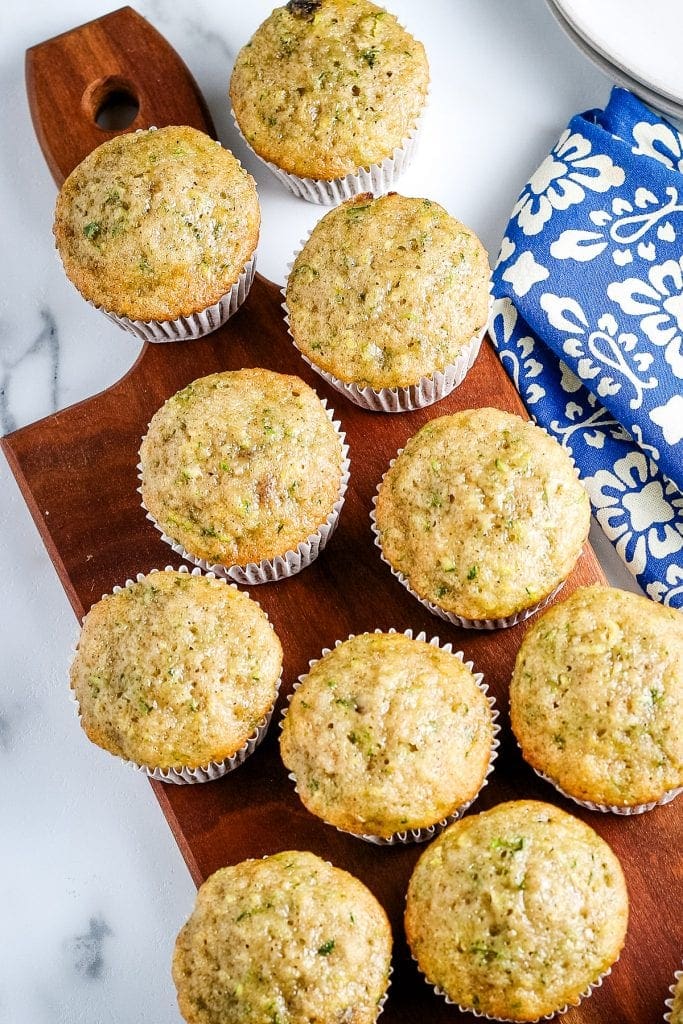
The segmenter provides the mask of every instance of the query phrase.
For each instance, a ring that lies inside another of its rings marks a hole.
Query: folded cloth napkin
[[[558,142],[524,188],[514,208],[493,277],[494,303],[490,327],[500,357],[535,420],[571,453],[590,496],[596,518],[634,576],[651,597],[675,607],[683,606],[683,225],[683,135],[626,91],[615,87],[605,110],[593,110],[574,117]]]

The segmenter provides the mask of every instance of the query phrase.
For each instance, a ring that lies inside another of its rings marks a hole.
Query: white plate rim
[[[648,71],[646,66],[635,62],[633,58],[615,48],[603,38],[590,32],[584,24],[577,18],[570,0],[549,0],[561,16],[565,24],[573,30],[574,39],[580,38],[591,52],[599,55],[614,74],[620,72],[627,76],[630,81],[648,89],[651,94],[669,101],[683,109],[683,82],[678,91],[672,91],[671,86],[666,81],[652,77],[653,73]]]
[[[632,76],[620,67],[614,64],[601,53],[590,45],[588,41],[576,32],[572,26],[565,18],[555,0],[546,0],[546,4],[559,25],[578,49],[607,76],[619,85],[640,97],[645,103],[654,108],[656,113],[664,115],[683,122],[683,103],[676,102],[664,95],[654,91],[648,86]]]

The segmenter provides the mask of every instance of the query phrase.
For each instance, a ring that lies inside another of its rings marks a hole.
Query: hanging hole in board
[[[139,111],[139,105],[136,99],[130,94],[124,91],[115,91],[108,95],[100,106],[95,118],[96,124],[102,129],[108,131],[120,131],[129,127],[135,119]]]
[[[116,76],[108,76],[92,84],[84,93],[82,102],[85,113],[104,132],[117,132],[127,130],[135,120],[139,112],[140,104],[130,83]]]

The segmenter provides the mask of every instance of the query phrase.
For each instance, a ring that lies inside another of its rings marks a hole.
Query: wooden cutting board
[[[295,578],[251,590],[272,619],[286,652],[282,701],[296,677],[323,648],[355,631],[410,627],[451,641],[483,671],[502,712],[502,748],[492,779],[472,811],[481,810],[508,798],[533,797],[554,802],[589,822],[614,847],[626,870],[632,905],[628,944],[610,980],[564,1020],[569,1024],[654,1024],[661,1019],[667,987],[683,952],[681,897],[683,890],[683,800],[632,820],[585,812],[560,797],[526,768],[511,738],[507,717],[507,682],[525,626],[493,633],[459,630],[429,615],[392,577],[373,544],[368,519],[375,487],[395,451],[428,419],[463,408],[490,405],[524,414],[523,406],[488,341],[460,389],[437,406],[414,414],[390,416],[367,413],[344,400],[311,372],[290,342],[283,323],[278,286],[258,276],[246,304],[224,327],[203,341],[146,346],[127,375],[107,391],[5,437],[1,443],[77,616],[127,577],[178,561],[140,510],[135,467],[140,439],[152,414],[168,396],[200,375],[253,365],[300,375],[330,402],[342,421],[351,450],[351,482],[336,536],[319,560]],[[376,848],[323,825],[300,806],[278,756],[275,726],[262,747],[242,768],[217,783],[181,787],[151,783],[196,883],[222,865],[290,848],[309,849],[354,873],[372,889],[390,914],[396,938],[394,979],[383,1019],[388,1024],[422,1024],[474,1019],[439,1000],[421,979],[407,953],[401,923],[405,889],[420,847]],[[185,123],[215,135],[209,112],[189,71],[163,38],[131,8],[123,8],[27,51],[27,85],[34,126],[46,159],[58,184],[88,152],[115,133],[101,130],[93,121],[102,102],[113,91],[127,91],[139,101],[139,112],[129,129]],[[564,592],[605,577],[588,545]],[[115,339],[122,347],[132,343],[123,332]]]

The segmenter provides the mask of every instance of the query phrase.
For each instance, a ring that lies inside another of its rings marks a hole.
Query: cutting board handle
[[[216,138],[211,116],[195,81],[182,59],[157,30],[131,7],[125,7],[29,48],[26,54],[26,82],[30,109],[35,131],[49,168],[58,186],[89,153],[103,142],[125,131],[176,124],[190,125]],[[109,130],[99,126],[96,119],[103,106],[115,93],[127,97],[140,108],[131,123],[123,130]]]

